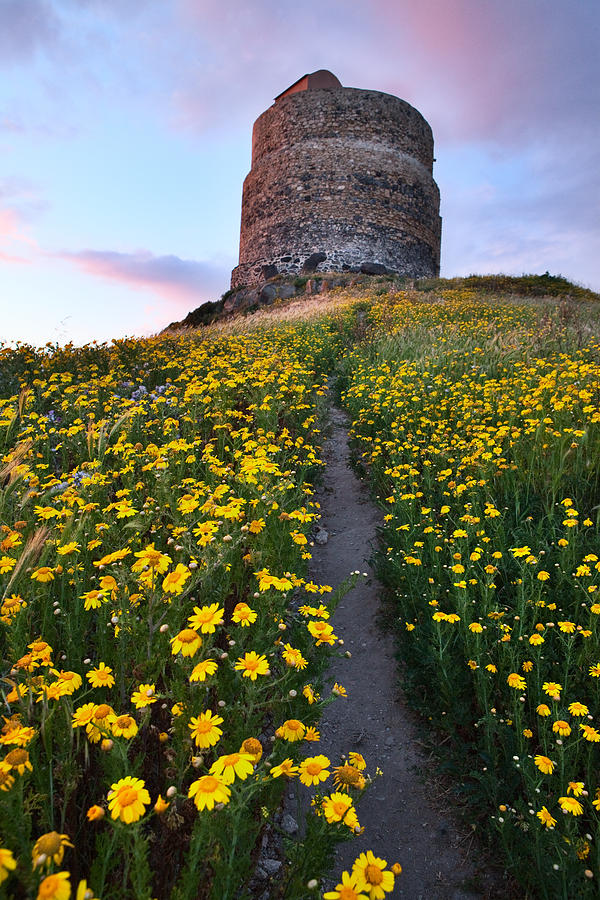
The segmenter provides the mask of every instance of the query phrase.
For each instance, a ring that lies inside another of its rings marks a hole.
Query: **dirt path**
[[[326,710],[322,721],[320,750],[338,764],[340,753],[355,750],[364,754],[371,772],[378,764],[384,772],[362,799],[357,813],[366,834],[339,847],[332,877],[338,881],[344,868],[349,870],[357,854],[370,848],[390,865],[397,860],[404,869],[391,896],[422,900],[472,900],[485,896],[473,888],[474,860],[468,858],[470,835],[462,832],[432,803],[431,793],[418,773],[428,765],[418,746],[420,734],[417,723],[400,695],[393,637],[382,632],[377,624],[380,613],[378,597],[381,588],[368,566],[381,514],[370,500],[367,491],[348,466],[347,422],[341,410],[332,410],[332,433],[327,445],[327,464],[321,496],[322,526],[330,534],[326,545],[314,547],[311,574],[315,580],[335,587],[356,568],[369,574],[342,600],[331,622],[353,657],[334,661],[330,669],[328,683],[337,680],[347,689],[349,700],[338,699]]]

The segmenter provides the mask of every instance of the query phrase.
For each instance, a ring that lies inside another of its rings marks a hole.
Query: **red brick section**
[[[337,77],[327,70],[319,70],[313,73],[304,75],[284,91],[279,94],[275,99],[276,101],[289,94],[305,90],[315,90],[324,89],[341,88],[342,86]]]

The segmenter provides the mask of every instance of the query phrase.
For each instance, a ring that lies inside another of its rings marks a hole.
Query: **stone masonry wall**
[[[357,270],[369,266],[414,277],[439,275],[441,220],[439,216],[439,191],[432,177],[433,141],[431,130],[424,118],[407,103],[391,95],[349,88],[329,90],[307,90],[284,96],[257,119],[253,132],[252,168],[244,183],[239,265],[232,272],[232,287],[257,283],[279,273],[292,274],[304,271]]]

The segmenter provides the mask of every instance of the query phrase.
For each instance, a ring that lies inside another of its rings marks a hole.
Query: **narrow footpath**
[[[370,500],[366,486],[360,483],[349,466],[347,422],[344,412],[335,408],[331,411],[331,436],[326,445],[327,465],[318,498],[322,508],[321,526],[329,533],[327,543],[313,548],[311,578],[335,587],[354,570],[368,573],[340,603],[331,621],[352,657],[333,661],[328,674],[328,684],[338,680],[348,691],[348,700],[339,699],[328,707],[321,721],[321,742],[318,749],[338,765],[340,754],[353,750],[362,753],[372,774],[378,765],[383,771],[360,802],[357,810],[365,834],[340,846],[327,888],[332,889],[360,852],[370,849],[390,865],[399,861],[403,870],[390,897],[417,900],[478,900],[486,896],[474,886],[476,862],[474,849],[469,853],[472,834],[459,830],[435,802],[421,775],[429,763],[419,749],[420,729],[400,693],[393,637],[379,628],[381,587],[366,563],[373,551],[381,513]]]

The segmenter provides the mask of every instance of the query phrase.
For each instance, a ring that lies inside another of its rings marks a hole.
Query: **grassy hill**
[[[296,784],[309,811],[304,841],[279,837],[282,867],[268,889],[290,900],[317,897],[336,842],[353,838],[363,787],[379,764],[367,748],[343,761],[319,758],[319,714],[333,696],[325,674],[328,655],[342,651],[329,618],[347,585],[313,584],[306,573],[320,512],[315,496],[330,405],[336,401],[350,414],[354,462],[381,507],[380,542],[374,558],[398,641],[402,681],[409,701],[423,716],[423,738],[432,742],[456,804],[531,897],[596,897],[600,870],[600,730],[596,720],[600,672],[600,308],[598,296],[552,276],[492,277],[408,283],[388,276],[355,277],[321,292],[326,277],[312,279],[310,291],[231,311],[206,327],[98,346],[0,349],[0,579],[0,644],[5,712],[0,735],[0,878],[10,897],[59,896],[60,882],[109,898],[238,898],[255,890],[261,843],[277,832],[282,794]],[[349,697],[346,715],[362,718]],[[355,883],[369,890],[358,865]]]

